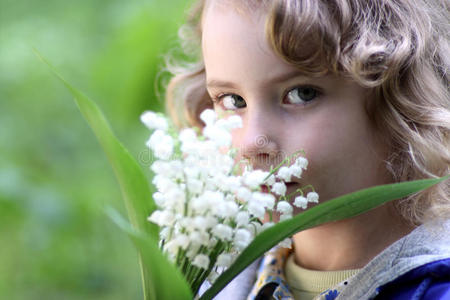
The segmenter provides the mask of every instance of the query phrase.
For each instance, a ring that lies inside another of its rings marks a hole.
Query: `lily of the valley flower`
[[[180,267],[189,283],[198,284],[207,278],[213,281],[220,272],[231,265],[239,253],[247,247],[257,234],[274,224],[270,222],[262,223],[262,219],[268,214],[272,214],[275,209],[281,213],[282,220],[292,217],[293,209],[289,199],[290,195],[286,195],[286,182],[290,182],[292,177],[300,178],[303,171],[307,166],[307,159],[298,156],[292,164],[283,165],[270,171],[256,170],[250,168],[235,167],[234,151],[229,148],[231,144],[231,130],[242,127],[242,120],[237,114],[220,119],[213,110],[205,110],[199,117],[206,124],[202,131],[189,128],[183,129],[178,133],[162,115],[146,111],[140,118],[149,129],[154,130],[146,144],[155,155],[156,161],[150,166],[155,175],[152,181],[157,190],[153,196],[157,209],[147,219],[160,227],[160,247],[175,264]],[[304,198],[295,197],[294,206],[306,208],[308,203],[318,201],[318,194],[311,192]],[[241,169],[247,169],[241,174],[235,173]],[[289,247],[288,240],[281,244]]]

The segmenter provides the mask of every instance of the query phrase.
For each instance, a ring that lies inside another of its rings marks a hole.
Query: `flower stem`
[[[315,191],[314,187],[310,184],[308,185],[307,185],[301,188],[302,191],[309,188],[314,192],[315,192]]]
[[[300,188],[287,195],[286,198],[288,198],[288,199],[297,193],[299,193],[303,196],[304,194],[302,190],[302,189],[306,187],[301,187],[303,188]]]

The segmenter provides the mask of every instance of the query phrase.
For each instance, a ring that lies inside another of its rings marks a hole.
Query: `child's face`
[[[273,52],[265,38],[263,17],[258,13],[237,14],[233,9],[219,8],[211,6],[206,10],[203,21],[203,31],[202,46],[207,78],[207,88],[210,95],[214,100],[216,109],[234,110],[243,120],[243,128],[235,131],[233,137],[233,144],[241,150],[241,155],[250,159],[256,167],[266,169],[280,161],[279,152],[287,155],[299,150],[304,150],[309,161],[308,170],[304,172],[302,178],[288,185],[288,192],[296,189],[301,185],[312,184],[319,194],[322,201],[363,188],[392,181],[385,167],[386,147],[377,137],[377,132],[368,117],[365,107],[368,100],[367,90],[341,77],[331,76],[316,78],[301,76],[297,69],[285,62]],[[308,47],[307,40],[304,47]]]

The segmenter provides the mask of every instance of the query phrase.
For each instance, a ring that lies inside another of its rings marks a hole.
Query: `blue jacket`
[[[450,299],[450,259],[443,259],[426,264],[410,271],[391,282],[388,283],[378,288],[377,292],[379,293],[375,299],[378,300],[386,299],[405,300],[415,299],[428,300],[439,300]]]

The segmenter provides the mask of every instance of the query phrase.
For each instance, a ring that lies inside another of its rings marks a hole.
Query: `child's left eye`
[[[290,104],[305,104],[313,100],[317,97],[319,93],[317,89],[313,87],[305,86],[307,87],[297,87],[290,90],[286,95],[283,100],[283,103]]]

